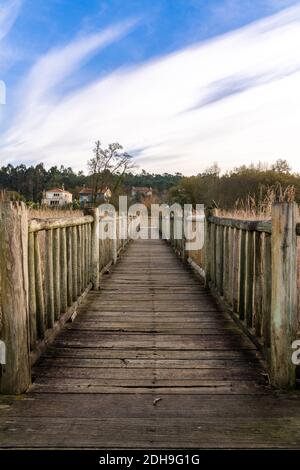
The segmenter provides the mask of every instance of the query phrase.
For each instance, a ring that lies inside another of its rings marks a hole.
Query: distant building
[[[85,187],[84,186],[79,193],[79,200],[80,204],[91,203],[93,202],[93,191],[91,188]],[[96,202],[102,203],[100,202],[108,202],[112,195],[111,190],[107,187],[101,190],[98,190],[96,200]]]
[[[71,193],[63,188],[52,188],[54,189],[44,190],[43,195],[42,204],[50,206],[62,206],[73,203],[72,202],[72,193]]]
[[[143,196],[148,197],[152,196],[152,187],[135,187],[133,186],[131,190],[131,196],[134,197],[138,195],[139,195]]]

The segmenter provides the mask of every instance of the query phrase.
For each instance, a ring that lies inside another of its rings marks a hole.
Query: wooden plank
[[[268,420],[276,418],[299,418],[300,410],[296,400],[286,399],[279,400],[274,396],[263,393],[258,397],[254,395],[227,395],[223,396],[186,394],[166,395],[154,405],[155,395],[147,394],[134,395],[130,394],[91,394],[87,395],[81,394],[59,394],[55,395],[34,393],[27,398],[20,400],[5,399],[6,408],[2,409],[1,414],[6,418],[50,418],[50,422],[55,418],[133,418],[197,418],[213,418],[231,420],[242,419],[246,421],[259,418]]]
[[[68,383],[68,378],[70,383],[82,383],[87,380],[89,384],[113,386],[129,386],[135,384],[138,386],[151,386],[154,384],[158,386],[169,385],[182,386],[186,383],[189,386],[200,385],[203,381],[212,380],[220,381],[231,380],[258,380],[259,376],[257,369],[240,367],[220,368],[179,368],[148,368],[141,369],[137,372],[135,368],[117,368],[73,367],[57,367],[48,365],[48,367],[40,367],[36,370],[38,376],[35,381],[36,384],[47,382],[46,378],[59,379],[59,383]]]
[[[60,277],[61,289],[60,293],[61,297],[61,310],[63,313],[66,312],[68,305],[68,285],[67,262],[67,241],[66,228],[62,228],[60,235]]]
[[[239,303],[238,312],[240,320],[245,320],[246,304],[246,248],[246,232],[243,230],[241,230],[240,237],[240,254],[239,277]]]
[[[29,323],[28,300],[29,289],[28,284],[28,223],[27,210],[24,203],[1,202],[0,207],[0,321],[1,339],[5,346],[5,368],[1,364],[0,383],[0,393],[17,394],[23,393],[30,384],[29,340]]]
[[[292,349],[291,346],[297,335],[298,322],[297,313],[297,268],[296,264],[297,254],[296,231],[295,229],[299,212],[296,203],[278,203],[273,206],[272,213],[272,290],[271,317],[271,367],[272,383],[276,386],[283,388],[295,388],[295,366],[291,360]]]
[[[125,350],[116,348],[112,349],[97,349],[92,347],[90,348],[69,348],[66,346],[58,346],[57,344],[54,346],[50,346],[45,352],[44,357],[59,357],[97,359],[110,359],[115,358],[123,360],[132,359],[147,359],[160,360],[164,359],[173,360],[181,360],[192,359],[196,360],[200,363],[204,360],[211,360],[238,359],[250,362],[258,360],[256,350],[252,349],[248,350],[240,350],[236,349],[220,350],[213,349],[209,350],[202,349],[196,350],[170,350],[155,348],[157,349],[146,349],[138,350],[129,348]]]
[[[60,261],[60,229],[54,229],[53,232],[53,277],[54,299],[54,315],[55,321],[59,319],[61,311],[61,284]]]
[[[246,241],[246,272],[245,279],[246,283],[245,288],[245,317],[246,323],[248,327],[252,327],[253,323],[253,295],[254,273],[254,236],[253,232],[247,232]]]
[[[216,232],[216,282],[218,290],[221,296],[223,296],[223,259],[224,237],[224,228],[221,226],[217,225]]]
[[[43,338],[45,333],[46,325],[46,318],[45,305],[43,285],[42,273],[41,262],[40,249],[39,238],[38,233],[34,233],[34,244],[35,266],[35,280],[36,292],[37,314],[37,328],[38,338]]]
[[[33,219],[29,221],[29,232],[36,232],[44,230],[52,230],[60,228],[73,227],[88,223],[93,223],[93,216],[83,216],[79,217],[75,216],[76,217],[65,217],[45,219],[43,220],[37,219]]]
[[[120,368],[127,369],[156,369],[160,370],[165,369],[171,370],[176,369],[180,370],[185,369],[227,369],[232,368],[244,371],[244,358],[241,356],[236,356],[230,359],[223,360],[221,356],[215,359],[155,359],[107,358],[102,359],[96,358],[83,358],[70,356],[65,357],[45,356],[39,363],[33,372],[38,375],[41,367],[44,369],[49,367],[56,368],[101,368],[115,369],[119,370]],[[264,371],[256,358],[252,358],[252,361],[249,361],[249,367],[256,370]],[[70,357],[73,357],[71,362]]]
[[[270,348],[271,319],[270,321],[271,310],[272,288],[272,276],[271,253],[271,235],[265,233],[264,242],[264,259],[263,282],[263,303],[262,307],[263,313],[262,324],[262,332],[266,348]]]
[[[240,243],[240,230],[234,228],[233,237],[233,246],[232,269],[232,306],[233,312],[238,313],[239,297],[239,275],[240,259],[239,255],[240,255],[239,249]]]
[[[73,262],[72,257],[73,253],[72,246],[72,241],[73,231],[71,227],[70,227],[66,229],[67,247],[67,300],[68,306],[71,306],[73,301],[73,279],[72,272]]]
[[[78,254],[77,245],[78,241],[77,234],[77,227],[75,226],[73,227],[72,228],[72,271],[71,275],[72,281],[72,300],[75,301],[79,294],[78,289]]]
[[[229,227],[224,227],[223,248],[223,288],[224,298],[227,302],[229,294],[228,292],[229,284],[229,250],[228,246],[229,242]]]
[[[82,290],[83,281],[82,280],[82,233],[81,226],[77,226],[76,228],[77,246],[77,293],[78,297],[81,294]]]
[[[134,448],[143,449],[177,449],[182,448],[199,449],[222,449],[254,449],[277,448],[282,449],[299,447],[299,440],[297,432],[299,425],[299,418],[291,421],[289,418],[275,417],[269,420],[259,417],[249,418],[247,426],[245,418],[226,419],[217,417],[205,419],[178,417],[161,420],[158,416],[147,419],[134,417],[130,418],[72,418],[65,420],[59,417],[41,420],[40,418],[25,419],[17,423],[13,420],[9,425],[3,423],[0,428],[1,448],[9,448],[13,445],[17,448],[44,448],[48,446],[53,449],[61,449],[71,444],[74,449],[130,449]],[[31,429],[30,433],[25,431]]]
[[[110,273],[101,277],[101,290],[91,292],[78,309],[76,319],[64,328],[34,367],[34,384],[22,400],[4,400],[2,413],[0,399],[0,446],[47,448],[61,448],[76,447],[103,448],[162,447],[185,446],[198,448],[208,443],[211,447],[224,446],[278,446],[280,442],[293,447],[296,435],[292,434],[282,442],[275,433],[282,428],[282,418],[291,417],[284,424],[290,433],[295,432],[294,420],[300,418],[298,399],[280,399],[271,391],[262,359],[254,345],[236,326],[229,314],[221,311],[190,270],[175,258],[169,246],[161,241],[141,240],[131,244],[116,266],[109,269]],[[80,271],[84,280],[83,258]],[[221,234],[217,226],[216,243]],[[221,430],[227,434],[220,441]],[[82,243],[80,253],[87,252]]]
[[[271,233],[272,229],[272,225],[271,221],[262,220],[260,221],[255,220],[251,221],[234,219],[230,218],[224,218],[210,215],[208,218],[209,222],[217,225],[221,225],[225,227],[238,228],[236,229],[254,232],[255,231],[267,233]]]
[[[54,278],[53,267],[53,231],[49,229],[46,233],[46,239],[45,243],[46,245],[45,252],[46,250],[45,273],[45,289],[46,311],[46,323],[48,328],[52,328],[54,324],[55,319],[55,315],[54,310],[55,312],[54,299],[54,281],[53,276]]]
[[[36,314],[37,316],[36,295],[35,265],[34,240],[34,234],[30,233],[28,239],[28,271],[29,293],[29,312],[30,334],[30,348],[33,349],[35,345],[37,338],[37,321]]]
[[[257,337],[261,337],[262,333],[262,313],[263,291],[263,238],[261,233],[255,231],[254,235],[255,255],[255,263],[254,286],[254,311],[253,326]]]

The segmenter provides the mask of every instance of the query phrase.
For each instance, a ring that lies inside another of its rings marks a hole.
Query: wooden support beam
[[[49,229],[46,233],[46,252],[45,275],[45,291],[46,305],[47,319],[46,323],[48,328],[52,328],[54,324],[55,319],[54,310],[54,298],[53,259],[53,231]]]
[[[296,338],[297,328],[297,253],[296,227],[298,212],[298,208],[296,203],[277,203],[273,205],[272,214],[272,292],[271,315],[271,379],[274,386],[282,388],[295,388],[295,367],[292,363],[291,358],[293,351],[291,345]]]
[[[36,292],[35,269],[35,265],[34,242],[34,234],[29,232],[28,247],[28,265],[29,287],[29,315],[30,337],[30,348],[34,349],[36,343],[37,337],[37,320],[36,315],[37,311],[36,300]]]
[[[252,327],[253,321],[253,295],[254,273],[254,232],[247,231],[246,240],[246,283],[245,287],[246,291],[245,290],[246,295],[245,306],[245,315],[246,323],[248,327]]]
[[[20,394],[26,391],[31,382],[29,340],[29,325],[28,298],[29,294],[28,279],[28,222],[26,205],[22,203],[1,202],[0,207],[0,309],[2,318],[0,336],[5,345],[6,353],[6,364],[2,366],[2,372],[0,378],[0,393],[9,394]]]
[[[211,244],[210,223],[208,218],[212,216],[212,212],[210,209],[206,209],[205,212],[205,237],[204,241],[205,257],[205,286],[208,287],[211,280]]]
[[[37,335],[39,339],[44,337],[45,329],[46,331],[45,306],[45,302],[43,286],[42,271],[40,249],[40,244],[39,235],[37,231],[34,235],[34,246],[35,268],[35,287],[36,291],[37,317]]]
[[[246,231],[241,229],[240,238],[240,252],[239,257],[240,255],[239,278],[239,304],[238,311],[240,320],[245,320],[246,302],[246,291],[245,287],[246,271]]]
[[[60,271],[61,293],[61,311],[62,313],[66,312],[68,304],[67,291],[68,291],[67,286],[68,279],[67,278],[67,245],[66,232],[66,228],[62,228],[61,230],[60,237]]]
[[[93,221],[91,229],[91,281],[93,285],[93,290],[98,290],[100,286],[100,263],[99,254],[100,256],[99,247],[99,225],[100,221],[99,216],[99,208],[93,208],[91,209],[87,209],[88,214],[92,215]]]
[[[54,316],[55,320],[59,319],[61,311],[61,286],[60,263],[60,230],[62,230],[58,228],[53,230],[53,276],[54,298]]]

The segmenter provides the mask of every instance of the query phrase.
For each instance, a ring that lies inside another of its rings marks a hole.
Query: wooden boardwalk
[[[20,397],[0,397],[0,448],[242,448],[273,448],[300,447],[300,405],[298,392],[283,395],[271,390],[262,362],[253,344],[238,328],[229,315],[221,311],[193,273],[174,256],[170,247],[160,240],[132,242],[121,260],[103,280],[101,292],[91,292],[81,307],[75,321],[67,326],[43,356],[34,370],[34,382],[27,394]]]

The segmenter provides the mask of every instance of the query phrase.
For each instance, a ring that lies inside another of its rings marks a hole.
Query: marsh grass
[[[265,194],[258,197],[254,195],[248,195],[246,199],[237,199],[234,208],[230,210],[217,209],[217,216],[246,220],[267,220],[271,218],[272,206],[275,202],[293,202],[295,199],[295,187],[291,185],[284,188],[280,185],[266,187]]]

